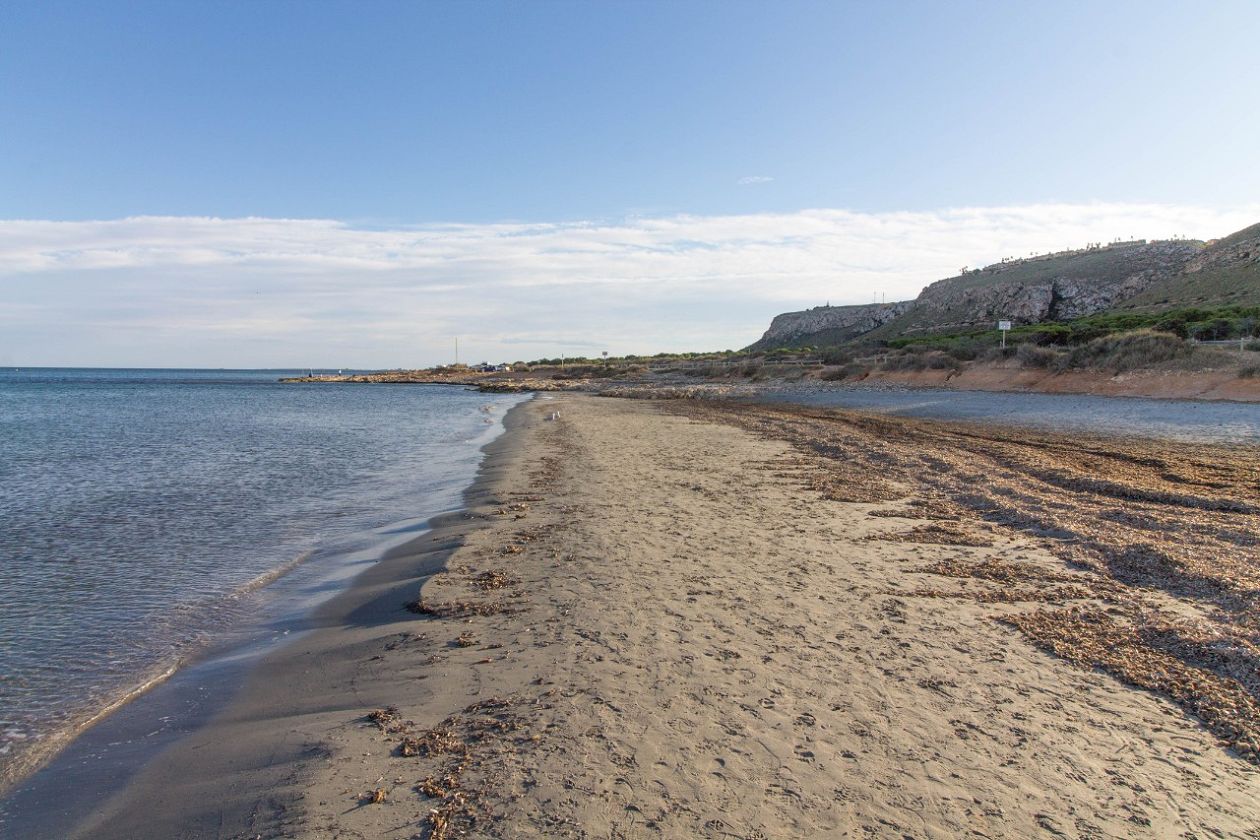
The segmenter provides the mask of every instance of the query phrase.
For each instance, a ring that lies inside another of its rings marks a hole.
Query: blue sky
[[[549,355],[548,342],[611,343],[613,352],[741,345],[781,308],[906,295],[962,264],[978,264],[1011,253],[1129,235],[1222,235],[1214,225],[1251,222],[1260,195],[1258,3],[662,3],[6,2],[0,5],[0,188],[0,328],[0,362],[103,364],[399,364],[438,361],[449,332],[464,333],[492,356]],[[463,316],[459,306],[417,307],[414,335],[337,347],[330,339],[385,331],[379,311],[350,312],[349,295],[386,277],[389,293],[437,300],[433,287],[491,290],[514,303],[498,315]],[[277,324],[313,268],[257,234],[276,219],[306,220],[302,250],[328,256],[329,285],[349,297],[294,326]],[[613,231],[580,247],[605,259],[553,264],[537,251],[496,251],[507,225]],[[386,251],[368,234],[423,230],[428,249],[444,225],[461,231],[442,259],[429,251],[416,263],[414,236]],[[215,324],[196,321],[217,303],[248,309],[249,341],[225,342]],[[99,296],[98,316],[80,312],[82,338],[55,337],[65,295]],[[188,297],[188,286],[207,286],[200,272],[258,287],[252,299]],[[328,223],[363,235],[369,262],[342,261],[343,236],[320,238]],[[830,210],[835,235],[792,236],[800,213]],[[645,266],[632,256],[644,249],[691,250],[685,265]],[[263,221],[233,226],[241,240],[206,239],[199,218]],[[505,289],[565,287],[535,313]],[[637,242],[644,219],[696,239]],[[66,227],[66,223],[151,219],[108,228]],[[588,311],[571,300],[578,288],[602,304]],[[171,325],[184,343],[159,340],[155,324]],[[944,224],[957,226],[956,246],[934,238]],[[31,257],[55,240],[56,258]],[[697,261],[706,248],[732,258]],[[580,274],[539,280],[550,269]]]

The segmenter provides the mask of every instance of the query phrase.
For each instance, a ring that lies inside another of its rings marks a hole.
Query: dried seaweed
[[[1054,611],[1041,610],[1007,617],[1003,619],[1019,629],[1037,645],[1079,665],[1100,668],[1136,686],[1163,694],[1200,719],[1214,734],[1244,758],[1260,765],[1260,702],[1237,681],[1198,664],[1204,660],[1204,650],[1187,640],[1169,650],[1155,646],[1149,637],[1157,624],[1149,620],[1139,623],[1123,622],[1102,610],[1080,607]]]
[[[942,545],[976,547],[986,547],[994,545],[992,539],[973,530],[956,525],[933,522],[929,524],[916,526],[907,531],[902,531],[869,535],[868,540],[877,540]]]
[[[490,569],[471,577],[471,583],[479,589],[486,591],[498,590],[517,583],[517,580],[507,575],[504,571],[497,569]]]
[[[1053,433],[978,424],[935,422],[834,410],[684,400],[667,405],[668,410],[693,418],[733,424],[763,436],[791,443],[801,455],[791,461],[795,477],[831,474],[834,478],[810,478],[808,483],[824,492],[849,482],[864,488],[862,476],[878,476],[876,487],[914,487],[923,516],[899,509],[872,511],[874,516],[981,521],[1014,537],[1033,538],[1066,566],[1061,572],[1027,563],[941,561],[920,571],[985,584],[954,591],[926,587],[909,595],[960,598],[987,603],[1099,600],[1124,613],[1124,622],[1081,606],[1003,616],[1039,646],[1083,666],[1100,668],[1136,686],[1167,697],[1198,718],[1242,756],[1260,765],[1256,705],[1260,699],[1260,507],[1255,503],[1260,485],[1260,451],[1248,448]],[[1172,598],[1182,605],[1176,622],[1148,606],[1151,597]],[[917,535],[938,544],[952,532],[934,523]],[[833,498],[864,501],[879,493],[840,492]]]
[[[482,815],[485,791],[469,786],[466,776],[472,769],[508,748],[514,751],[536,745],[541,738],[528,732],[534,713],[545,707],[538,700],[530,701],[514,696],[506,698],[490,698],[468,705],[457,714],[451,715],[432,728],[417,729],[409,722],[403,722],[404,736],[393,751],[397,757],[432,762],[435,769],[414,787],[417,793],[438,803],[423,817],[429,838],[451,838],[465,835],[474,829]],[[399,719],[395,713],[381,716],[391,725]]]
[[[501,601],[482,602],[478,601],[454,601],[437,604],[425,603],[422,598],[407,604],[407,609],[413,613],[440,618],[459,618],[475,616],[488,616],[500,614],[510,614],[516,612],[514,608]]]

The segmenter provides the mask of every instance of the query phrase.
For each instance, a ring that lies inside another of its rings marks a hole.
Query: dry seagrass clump
[[[403,757],[440,755],[449,753],[462,754],[467,751],[467,746],[453,729],[449,719],[437,728],[424,730],[404,737],[398,747],[398,755]]]
[[[959,521],[961,514],[960,510],[955,506],[940,502],[925,500],[910,500],[904,508],[879,509],[868,511],[867,516],[886,518],[898,518],[949,521]]]
[[[366,716],[368,720],[376,725],[381,731],[390,732],[397,732],[406,725],[396,707],[391,706],[372,711]]]
[[[979,547],[988,547],[993,545],[992,538],[957,524],[945,522],[932,522],[932,523],[916,526],[907,531],[903,531],[870,535],[867,539],[874,540],[956,546]]]
[[[403,737],[394,750],[394,755],[420,762],[429,772],[414,788],[415,792],[436,802],[422,820],[428,838],[451,838],[468,836],[487,815],[483,803],[503,771],[501,761],[514,762],[540,742],[541,736],[530,733],[530,724],[536,722],[536,713],[548,707],[544,701],[554,692],[545,692],[542,697],[532,700],[519,697],[491,698],[471,704],[431,728],[417,729],[410,721],[401,721],[395,711],[381,710],[382,715],[368,714],[367,719],[377,724],[377,716],[388,726],[400,725]],[[380,798],[375,800],[376,790],[360,798],[364,804],[383,801],[388,792],[380,788]]]
[[[447,774],[439,779],[432,776],[427,776],[417,784],[416,790],[429,798],[443,799],[455,793],[460,788],[460,780],[454,774]]]
[[[1176,617],[1161,615],[1118,616],[1096,608],[1076,607],[1063,610],[1040,610],[1004,618],[1041,647],[1082,666],[1101,668],[1138,687],[1161,693],[1201,720],[1208,729],[1243,758],[1260,765],[1260,707],[1253,682],[1260,680],[1258,649],[1220,651],[1220,640],[1188,638],[1184,624]],[[1215,671],[1232,663],[1243,676],[1250,668],[1252,685],[1250,692],[1244,682]]]
[[[437,604],[427,604],[422,599],[406,604],[407,609],[413,613],[440,618],[460,618],[474,616],[488,616],[500,614],[510,614],[517,611],[512,607],[503,601],[484,602],[480,601],[454,601]]]

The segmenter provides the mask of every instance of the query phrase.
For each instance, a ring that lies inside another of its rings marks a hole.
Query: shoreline
[[[16,791],[51,764],[79,738],[120,710],[158,688],[182,671],[194,668],[243,645],[239,642],[229,642],[225,639],[212,640],[201,639],[188,643],[177,657],[156,663],[147,669],[145,677],[120,691],[99,707],[76,718],[72,723],[39,738],[39,748],[22,752],[20,760],[10,763],[0,775],[0,808]],[[214,599],[212,604],[218,606],[229,604],[255,593],[300,567],[311,559],[312,553],[308,551]],[[4,825],[2,809],[0,810],[0,828]]]
[[[528,404],[527,400],[509,408],[502,419],[503,429],[494,439],[479,447],[480,462],[470,484],[459,493],[459,506],[422,521],[413,533],[387,540],[381,549],[356,549],[343,557],[353,565],[371,564],[345,578],[326,569],[289,597],[307,600],[324,587],[338,585],[339,592],[286,619],[274,616],[257,625],[246,638],[223,638],[190,653],[165,668],[160,675],[137,686],[77,726],[11,780],[0,794],[0,829],[21,828],[23,837],[67,837],[71,823],[62,822],[46,832],[42,819],[69,804],[69,810],[84,811],[83,802],[75,802],[39,777],[56,773],[60,761],[83,763],[100,759],[93,746],[79,743],[93,735],[96,729],[110,727],[112,717],[136,717],[135,704],[144,702],[152,692],[169,689],[177,697],[166,700],[167,705],[194,710],[189,730],[161,739],[158,755],[213,723],[200,708],[206,701],[197,693],[204,690],[199,681],[231,679],[234,687],[212,689],[219,695],[212,700],[212,717],[238,701],[239,688],[304,635],[341,623],[337,604],[354,593],[377,566],[439,553],[428,561],[438,568],[455,545],[441,535],[457,535],[466,525],[468,505],[484,488],[485,472],[498,443],[508,436],[513,411]],[[300,568],[309,557],[304,556],[254,579],[227,597],[232,598],[258,591]],[[120,770],[138,775],[145,768],[134,766],[135,759],[119,758]],[[137,750],[145,764],[156,756],[150,747]],[[425,543],[440,537],[444,540],[437,550]],[[118,723],[124,731],[146,724]],[[83,755],[70,756],[79,746]],[[93,784],[88,770],[87,784]],[[432,574],[427,567],[421,574]]]
[[[818,389],[871,388],[938,389],[965,392],[1059,395],[1217,403],[1251,404],[1260,402],[1260,377],[1243,378],[1235,372],[1210,369],[1195,371],[1140,369],[1120,373],[1096,369],[1052,371],[1001,364],[967,364],[957,369],[929,369],[917,371],[872,371],[836,380],[824,379],[828,369],[820,364],[810,369],[790,368],[768,361],[757,366],[764,378],[701,375],[689,376],[679,371],[645,371],[630,376],[566,374],[563,369],[546,369],[537,376],[525,373],[482,373],[459,375],[426,371],[394,371],[371,374],[285,378],[279,381],[290,384],[325,384],[458,385],[489,393],[543,392],[601,392],[631,388],[658,389],[759,389],[804,386]]]
[[[787,837],[864,831],[880,836],[1036,835],[1145,837],[1178,829],[1204,835],[1256,837],[1260,716],[1218,702],[1230,669],[1196,648],[1200,624],[1245,639],[1254,548],[1228,541],[1256,523],[1258,512],[1230,495],[1255,476],[1259,462],[1217,465],[1213,447],[1069,436],[823,410],[686,401],[615,400],[563,394],[514,406],[466,496],[467,510],[365,572],[320,615],[320,628],[276,652],[224,714],[164,754],[70,837],[305,837]],[[1123,632],[1174,615],[1185,648],[1174,661]],[[1165,533],[1172,523],[1193,523],[1185,544],[1161,543],[1165,565],[1125,556],[1124,546]],[[1178,566],[1225,544],[1238,554],[1227,568]],[[1154,682],[1133,664],[1149,664],[1189,695]]]

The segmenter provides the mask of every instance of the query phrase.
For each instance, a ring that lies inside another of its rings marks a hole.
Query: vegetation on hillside
[[[1077,279],[1106,281],[1121,277],[1132,270],[1133,261],[1144,257],[1148,246],[1144,242],[1140,244],[1129,244],[1092,248],[1060,254],[1018,259],[997,263],[982,269],[966,270],[960,274],[937,282],[953,289],[980,288],[998,285],[1037,285],[1046,283],[1066,274]]]
[[[1116,308],[1130,310],[1157,310],[1171,306],[1190,304],[1200,307],[1229,306],[1240,307],[1260,307],[1260,264],[1253,263],[1226,266],[1180,275],[1163,282],[1121,304]]]
[[[1011,345],[1026,343],[1042,346],[1071,347],[1118,333],[1146,330],[1168,333],[1183,339],[1202,341],[1218,341],[1260,336],[1260,306],[1229,306],[1210,308],[1185,308],[1161,311],[1112,311],[1065,322],[1051,322],[1014,327],[1006,338]],[[953,351],[971,347],[976,354],[1000,342],[997,330],[989,328],[968,330],[952,333],[894,339],[885,344],[892,348],[920,347]]]
[[[990,313],[976,300],[985,299],[985,289],[995,289],[999,296],[1006,290],[1049,288],[1057,281],[1068,280],[1080,287],[1098,291],[1120,287],[1128,278],[1139,274],[1169,276],[1179,273],[1203,243],[1187,241],[1124,244],[1004,262],[937,281],[925,288],[912,308],[866,335],[865,339],[891,341],[913,333],[923,334],[949,330],[951,324],[988,322]],[[935,301],[936,305],[925,305],[928,300]],[[941,301],[954,301],[943,306]]]

